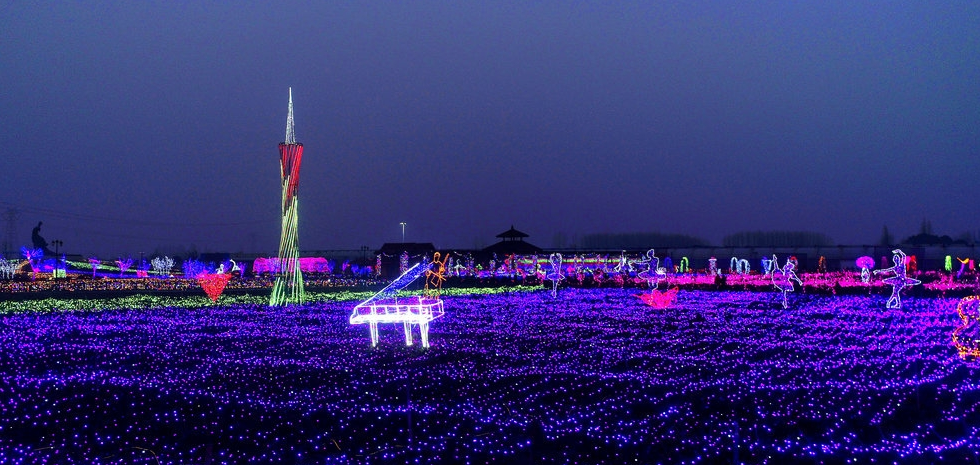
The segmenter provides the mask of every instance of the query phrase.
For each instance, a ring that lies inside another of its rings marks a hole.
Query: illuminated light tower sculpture
[[[285,141],[279,144],[281,168],[282,200],[282,212],[281,235],[278,258],[275,270],[276,276],[269,305],[277,306],[289,303],[302,303],[304,298],[304,286],[299,263],[298,232],[298,199],[297,195],[299,171],[304,145],[295,141],[293,106],[290,87]]]

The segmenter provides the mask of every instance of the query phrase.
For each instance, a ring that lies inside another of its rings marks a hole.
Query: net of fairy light
[[[9,310],[0,321],[0,390],[6,402],[0,421],[0,463],[106,463],[184,463],[196,461],[290,463],[485,462],[493,460],[544,463],[620,463],[636,457],[657,457],[663,463],[765,463],[879,461],[918,463],[973,459],[980,451],[980,388],[977,363],[959,358],[949,336],[961,322],[955,311],[957,299],[907,299],[902,310],[885,309],[883,296],[821,297],[791,294],[789,310],[771,293],[731,292],[682,292],[673,306],[659,311],[643,305],[635,290],[543,290],[466,293],[446,297],[446,316],[431,323],[429,350],[405,346],[401,325],[382,326],[379,346],[372,350],[366,328],[347,323],[358,295],[275,309],[244,296],[227,302],[110,300],[78,310],[82,302],[64,301],[61,308]]]

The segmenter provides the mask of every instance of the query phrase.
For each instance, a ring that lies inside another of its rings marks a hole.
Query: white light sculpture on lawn
[[[645,266],[645,270],[640,272],[637,276],[647,282],[648,286],[652,289],[657,289],[660,281],[666,278],[666,272],[665,268],[659,267],[659,260],[655,255],[654,249],[649,249],[646,253],[646,258],[636,261],[637,264]]]
[[[554,253],[549,256],[549,261],[553,272],[546,274],[546,279],[552,281],[552,296],[556,298],[558,285],[565,277],[562,273],[561,268],[563,259],[561,253]]]
[[[869,256],[862,256],[857,259],[855,263],[861,270],[861,279],[864,284],[868,284],[870,281],[870,269],[873,268],[875,263],[873,258]]]
[[[887,308],[901,309],[901,291],[906,287],[922,283],[921,281],[907,277],[907,264],[908,258],[904,252],[900,249],[894,249],[892,258],[894,265],[891,267],[879,270],[875,270],[874,274],[881,272],[889,272],[894,273],[894,276],[883,279],[883,282],[892,286],[892,293],[886,304]]]
[[[429,322],[444,315],[443,302],[438,295],[434,298],[426,295],[398,296],[401,290],[430,271],[431,264],[424,260],[410,268],[390,284],[370,298],[355,306],[349,319],[351,324],[368,324],[373,347],[378,345],[378,323],[403,323],[407,346],[413,345],[411,326],[416,323],[419,327],[423,347],[429,348],[428,336]]]
[[[782,304],[784,309],[788,308],[787,293],[795,290],[793,282],[798,282],[802,287],[803,283],[794,271],[795,263],[789,258],[781,269],[779,269],[777,257],[774,254],[771,262],[774,270],[772,273],[772,280],[773,284],[778,290],[782,292],[783,298]]]
[[[17,268],[19,264],[19,260],[12,260],[8,261],[0,256],[0,274],[3,278],[8,280],[13,278]]]

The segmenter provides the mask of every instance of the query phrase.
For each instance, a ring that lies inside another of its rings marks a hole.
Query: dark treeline
[[[833,240],[828,236],[821,233],[805,231],[744,231],[725,236],[722,241],[724,247],[813,247],[834,246]]]
[[[580,248],[597,250],[608,249],[637,249],[653,247],[684,247],[709,246],[708,241],[698,237],[680,234],[664,234],[656,232],[648,233],[620,233],[616,234],[602,233],[585,235],[580,242]]]

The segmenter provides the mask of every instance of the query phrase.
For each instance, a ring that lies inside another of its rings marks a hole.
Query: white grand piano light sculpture
[[[379,337],[378,330],[378,323],[402,323],[404,329],[407,346],[413,346],[412,325],[418,325],[423,348],[428,348],[428,330],[429,322],[444,315],[443,302],[439,296],[439,289],[428,289],[428,283],[437,282],[441,285],[445,262],[439,263],[437,254],[433,262],[423,261],[411,267],[389,285],[370,298],[355,306],[350,317],[350,324],[368,324],[373,347],[377,345]],[[426,276],[427,290],[421,295],[399,295],[404,288],[422,276]]]

